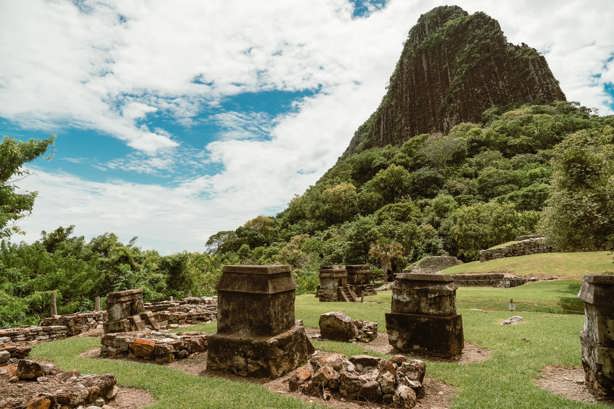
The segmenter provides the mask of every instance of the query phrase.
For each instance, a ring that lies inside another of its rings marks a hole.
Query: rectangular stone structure
[[[579,298],[584,302],[585,318],[584,327],[581,334],[582,362],[585,374],[585,383],[593,395],[599,399],[614,399],[614,393],[614,276],[598,275],[585,276],[579,295]]]
[[[401,273],[396,278],[393,288],[391,307],[391,313],[386,314],[386,323],[389,342],[393,347],[402,352],[415,353],[453,359],[461,356],[464,344],[462,317],[456,313],[455,300],[456,287],[451,277],[437,274],[423,274]]]
[[[151,312],[146,312],[144,308],[143,297],[143,289],[131,289],[127,290],[114,292],[107,294],[107,320],[104,324],[104,333],[110,333],[136,331],[141,331],[148,327],[154,329],[159,329]]]
[[[294,311],[295,285],[289,266],[271,265],[257,266],[236,265],[224,266],[222,276],[217,286],[218,296],[218,328],[217,333],[209,337],[207,370],[229,372],[240,376],[264,378],[277,378],[303,364],[314,351],[303,327],[296,324]]]
[[[321,266],[319,273],[319,280],[320,284],[318,290],[318,297],[321,302],[345,301],[340,293],[348,286],[348,274],[344,266]]]
[[[376,295],[376,291],[371,283],[371,278],[372,276],[370,266],[367,264],[358,264],[354,265],[345,265],[348,277],[348,284],[358,296]]]

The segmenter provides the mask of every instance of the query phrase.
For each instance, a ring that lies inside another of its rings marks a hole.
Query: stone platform
[[[207,336],[199,333],[188,333],[179,335],[168,332],[145,331],[145,332],[110,333],[104,335],[101,341],[101,357],[108,358],[124,358],[139,359],[161,363],[168,363],[179,359],[183,359],[194,353],[207,351]]]
[[[455,301],[456,289],[452,277],[438,274],[426,274],[402,273],[397,276],[393,288],[391,312],[386,314],[386,323],[389,343],[399,351],[433,356],[454,359],[461,355],[464,344],[462,320],[461,316],[456,313]]]
[[[208,370],[226,372],[241,376],[274,378],[281,376],[305,362],[314,351],[303,327],[296,324],[294,310],[295,284],[288,266],[273,265],[263,266],[236,265],[238,266],[224,266],[222,276],[217,286],[218,296],[218,320],[217,333],[209,337]]]
[[[233,373],[240,376],[262,378],[277,378],[303,364],[314,351],[313,347],[306,336],[305,329],[300,326],[294,326],[289,330],[271,337],[260,337],[244,336],[233,334],[216,334],[209,336],[209,348],[207,366],[207,370]]]

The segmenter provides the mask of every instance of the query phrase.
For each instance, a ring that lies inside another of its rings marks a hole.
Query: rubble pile
[[[318,352],[309,359],[309,364],[298,369],[289,380],[289,391],[296,391],[311,396],[319,397],[326,400],[337,399],[365,401],[379,403],[405,409],[413,408],[417,404],[417,400],[424,396],[425,390],[423,385],[426,369],[425,363],[420,360],[410,359],[402,355],[395,355],[389,359],[385,359],[364,355],[359,355],[348,358],[340,354]]]

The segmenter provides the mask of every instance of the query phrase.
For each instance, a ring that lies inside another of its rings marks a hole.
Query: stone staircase
[[[338,290],[339,292],[339,301],[352,302],[357,302],[358,298],[356,294],[350,286],[346,285],[342,286],[340,286]]]

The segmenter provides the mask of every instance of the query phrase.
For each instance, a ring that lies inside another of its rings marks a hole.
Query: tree
[[[365,188],[366,190],[378,193],[383,197],[386,202],[390,203],[402,198],[404,196],[409,194],[412,181],[412,175],[404,168],[398,165],[393,164],[387,168],[378,172],[370,181],[365,184]]]
[[[25,142],[21,142],[11,138],[5,137],[0,145],[0,238],[9,236],[13,233],[19,231],[17,227],[10,224],[23,217],[32,210],[36,193],[32,192],[26,193],[16,193],[17,186],[13,184],[14,178],[25,175],[28,172],[22,168],[24,164],[42,155],[53,141],[53,139],[37,140],[32,140]]]
[[[350,183],[340,183],[325,189],[322,193],[321,198],[323,206],[322,213],[323,218],[329,225],[343,222],[353,217],[358,211],[358,197],[355,186]]]
[[[614,126],[605,126],[598,129],[580,131],[567,138],[554,149],[553,168],[554,168],[551,194],[547,202],[543,227],[549,241],[562,250],[590,250],[614,247]]]

